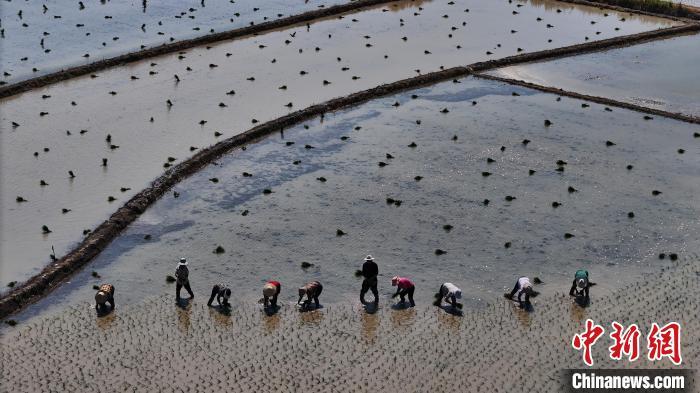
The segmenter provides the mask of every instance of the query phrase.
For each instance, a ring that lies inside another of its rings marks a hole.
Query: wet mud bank
[[[403,91],[469,75],[474,73],[504,66],[595,51],[637,43],[700,30],[700,25],[690,24],[681,26],[641,33],[633,35],[509,57],[498,60],[477,63],[464,67],[456,67],[387,84],[315,105],[268,122],[202,150],[191,158],[173,167],[153,182],[151,186],[138,193],[87,236],[78,246],[66,255],[48,266],[40,273],[7,294],[0,301],[0,318],[4,318],[37,300],[53,289],[92,260],[130,224],[153,203],[166,193],[169,189],[183,179],[191,175],[223,155],[237,148],[242,148],[258,139],[308,119],[330,112],[360,104],[377,98]]]
[[[582,94],[553,87],[540,85],[524,81],[483,74],[474,74],[475,77],[492,80],[525,87],[549,93],[566,96],[577,99],[594,102],[605,105],[613,106],[636,111],[665,117],[694,124],[700,124],[700,118],[695,116],[687,115],[680,113],[675,113],[633,104],[611,99],[609,98]]]
[[[599,0],[595,1],[581,0],[558,0],[563,2],[582,5],[596,6],[617,11],[629,12],[653,16],[664,17],[685,22],[689,19],[700,20],[700,9],[682,4],[677,4],[669,2],[667,7],[656,9],[647,9],[643,1],[639,1],[629,0],[625,1],[615,0]]]
[[[348,3],[303,13],[276,20],[194,38],[161,45],[153,48],[133,52],[84,65],[70,68],[39,77],[0,87],[0,98],[4,98],[73,78],[104,70],[112,67],[121,66],[145,59],[220,41],[240,38],[312,21],[317,19],[340,15],[344,13],[356,11],[369,7],[390,3],[396,0],[356,0]]]

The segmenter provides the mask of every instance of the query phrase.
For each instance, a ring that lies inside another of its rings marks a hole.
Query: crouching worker
[[[397,291],[392,296],[393,299],[397,296],[400,296],[400,302],[401,304],[405,303],[405,297],[408,296],[409,302],[411,307],[415,307],[415,303],[413,297],[415,290],[415,286],[410,279],[404,277],[394,276],[391,281],[392,286],[397,286]]]
[[[517,281],[513,289],[510,294],[505,294],[507,298],[513,300],[516,294],[518,303],[522,306],[523,305],[522,296],[525,296],[524,304],[530,304],[529,298],[535,294],[532,285],[528,277],[520,277]]]
[[[433,305],[440,307],[443,300],[449,304],[453,307],[460,309],[462,308],[462,304],[457,302],[457,299],[461,299],[462,295],[462,290],[453,284],[448,282],[441,285],[439,292],[435,294],[436,299]]]
[[[278,296],[281,291],[281,286],[280,282],[276,281],[270,280],[263,287],[263,302],[265,309],[270,305],[273,309],[277,307],[277,302]]]
[[[231,295],[231,289],[227,287],[223,284],[218,284],[213,287],[211,295],[207,305],[211,306],[215,297],[220,307],[221,306],[226,307],[230,307],[229,299]]]
[[[109,303],[110,309],[114,309],[115,306],[114,301],[114,294],[115,290],[113,285],[109,284],[102,284],[99,289],[95,296],[96,306],[96,311],[101,311],[106,308],[106,303]]]
[[[315,304],[315,308],[318,308],[320,306],[319,299],[318,299],[323,289],[322,284],[318,281],[312,281],[303,286],[298,289],[299,297],[297,304],[300,304],[304,296],[308,298],[302,303],[302,309],[308,308],[313,300]]]
[[[583,295],[585,300],[589,300],[589,289],[591,285],[589,281],[589,276],[588,271],[584,270],[577,270],[570,291],[569,295],[579,297]]]

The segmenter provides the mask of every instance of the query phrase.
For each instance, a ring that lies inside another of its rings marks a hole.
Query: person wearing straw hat
[[[360,296],[360,300],[362,304],[366,304],[365,295],[370,289],[374,296],[374,302],[375,306],[379,304],[379,300],[377,284],[378,266],[371,255],[367,255],[364,260],[360,274],[364,278],[362,284]]]
[[[96,305],[96,309],[99,311],[106,307],[106,303],[109,303],[111,309],[114,309],[115,306],[114,301],[114,294],[115,290],[113,284],[102,284],[99,289],[95,296]]]
[[[462,290],[452,283],[447,282],[442,284],[438,292],[435,296],[436,300],[433,304],[439,307],[442,305],[442,301],[445,301],[453,307],[461,309],[463,304],[457,302],[457,299],[461,299],[462,295]]]
[[[408,296],[409,302],[411,307],[415,307],[415,303],[413,297],[415,290],[415,286],[411,280],[405,277],[394,276],[391,281],[392,286],[397,286],[397,292],[391,296],[394,298],[397,296],[400,296],[400,303],[403,304],[405,303],[405,297]]]
[[[230,307],[229,299],[231,295],[231,289],[223,284],[218,284],[213,287],[211,295],[207,305],[211,306],[215,297],[220,307],[221,306],[226,307]]]
[[[195,298],[193,292],[190,286],[189,278],[189,274],[188,263],[185,257],[179,259],[180,260],[177,266],[175,274],[176,280],[176,300],[180,300],[180,292],[182,287],[184,286],[191,298]]]
[[[578,297],[583,295],[585,300],[589,300],[589,289],[591,285],[589,281],[589,274],[587,270],[577,270],[570,291],[569,295]]]
[[[313,300],[317,309],[320,305],[318,297],[319,297],[323,289],[322,284],[318,281],[313,281],[306,284],[298,289],[299,298],[297,304],[301,302],[304,296],[308,298],[302,303],[302,309],[308,308]]]
[[[264,307],[267,308],[269,304],[273,309],[277,307],[277,302],[278,296],[281,291],[281,283],[277,281],[271,280],[266,282],[263,288],[263,299]]]

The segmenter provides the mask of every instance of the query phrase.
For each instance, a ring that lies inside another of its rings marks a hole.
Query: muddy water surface
[[[583,94],[606,97],[647,107],[673,112],[677,112],[700,117],[700,77],[697,66],[700,62],[700,35],[696,34],[601,52],[559,59],[553,61],[512,66],[492,71],[488,74],[525,81],[546,86],[553,86]]]
[[[489,81],[468,78],[383,99],[301,125],[230,154],[179,185],[155,205],[121,235],[87,269],[24,313],[23,318],[54,312],[93,297],[93,285],[106,281],[116,285],[120,304],[132,304],[147,296],[165,293],[172,297],[175,288],[164,279],[173,273],[177,259],[184,255],[190,262],[190,280],[200,302],[205,300],[212,285],[221,281],[231,285],[235,298],[254,303],[265,280],[276,279],[283,283],[283,302],[295,300],[294,287],[312,279],[324,282],[324,301],[356,303],[360,282],[352,275],[366,254],[374,255],[380,266],[380,297],[388,302],[392,275],[410,276],[417,284],[417,303],[425,305],[442,282],[453,281],[462,287],[468,308],[481,308],[498,300],[520,275],[539,276],[544,282],[542,293],[566,293],[574,270],[588,268],[600,296],[629,283],[656,275],[670,260],[658,258],[659,253],[684,255],[698,251],[700,147],[688,124],[664,119],[645,120],[639,113],[590,104]],[[301,262],[314,264],[304,270]],[[219,245],[225,252],[213,253]],[[95,270],[102,278],[90,277]]]
[[[2,77],[2,81],[12,83],[72,66],[84,64],[149,47],[217,32],[238,28],[316,9],[341,3],[341,0],[268,0],[262,1],[240,0],[235,1],[219,0],[174,0],[112,1],[33,1],[10,0],[3,1],[0,13],[4,35],[0,40],[2,51],[1,70],[10,74]]]
[[[241,132],[256,124],[325,100],[425,72],[519,53],[540,50],[670,26],[673,22],[551,2],[517,3],[464,0],[452,2],[406,2],[301,27],[156,58],[32,91],[0,102],[2,113],[0,139],[2,166],[2,224],[0,255],[2,281],[24,280],[40,270],[49,260],[52,245],[59,257],[80,240],[84,230],[92,228],[163,171],[166,165],[186,159],[194,150]],[[43,224],[53,232],[42,234]],[[18,195],[29,202],[16,203]]]

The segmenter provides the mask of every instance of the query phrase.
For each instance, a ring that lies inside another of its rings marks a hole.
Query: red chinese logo
[[[682,358],[680,346],[681,332],[681,325],[675,322],[671,322],[660,328],[658,324],[653,323],[650,331],[647,337],[648,357],[650,361],[660,360],[664,357],[668,357],[675,365],[681,364]]]
[[[629,357],[629,361],[636,361],[639,357],[639,342],[640,332],[638,327],[635,323],[631,325],[625,330],[623,326],[616,322],[612,322],[613,332],[609,335],[614,341],[613,345],[609,347],[610,357],[614,360],[620,360],[624,354]]]
[[[676,365],[680,365],[682,361],[681,348],[681,325],[676,322],[671,322],[661,327],[656,323],[652,323],[647,339],[647,357],[649,361],[655,361],[667,358]],[[609,337],[614,341],[612,345],[608,348],[611,360],[620,360],[625,356],[632,362],[637,360],[640,355],[639,343],[641,334],[639,327],[633,323],[626,328],[621,324],[614,321],[611,325],[613,330]],[[592,319],[586,319],[585,331],[574,335],[572,341],[572,345],[574,349],[581,351],[584,363],[589,366],[593,366],[592,349],[593,345],[602,337],[605,331],[603,327],[594,323]]]
[[[578,350],[583,350],[583,359],[585,364],[589,366],[593,366],[593,362],[591,350],[592,347],[604,333],[604,329],[601,325],[596,325],[591,319],[587,319],[586,324],[586,329],[583,333],[574,335],[572,342],[573,347]]]

